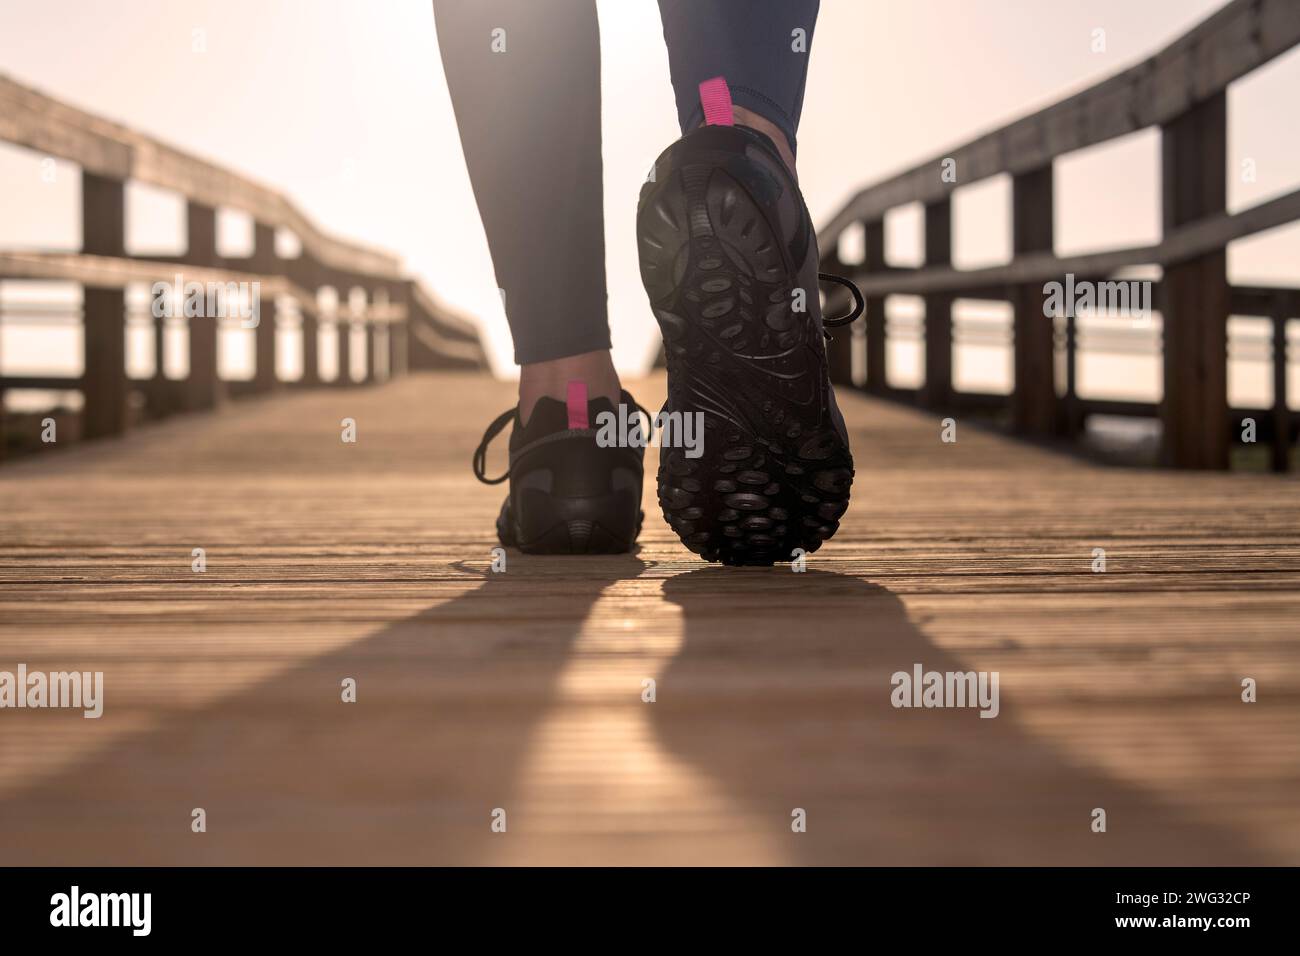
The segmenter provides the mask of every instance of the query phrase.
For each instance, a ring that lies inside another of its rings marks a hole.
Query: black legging
[[[594,0],[433,0],[439,46],[473,189],[488,241],[519,365],[609,348],[602,198],[599,34]],[[702,123],[698,83],[719,75],[726,79],[734,104],[760,114],[783,131],[794,150],[818,0],[659,0],[680,125],[684,133]]]

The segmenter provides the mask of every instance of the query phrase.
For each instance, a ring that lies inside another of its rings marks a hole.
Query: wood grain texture
[[[1295,864],[1300,861],[1300,511],[1295,477],[1110,470],[1004,439],[959,421],[956,444],[941,443],[938,417],[850,394],[842,398],[858,465],[853,503],[839,535],[809,560],[808,571],[706,567],[678,545],[655,506],[652,450],[641,551],[616,558],[536,558],[510,553],[505,574],[488,573],[500,489],[474,483],[468,461],[484,424],[512,401],[510,385],[471,375],[417,375],[374,389],[304,391],[169,420],[113,440],[49,452],[0,468],[0,668],[104,670],[105,715],[94,721],[68,711],[0,710],[0,864],[509,863]],[[919,662],[931,670],[998,670],[1002,714],[891,708],[890,674]],[[659,378],[633,387],[648,408],[663,398]],[[1241,678],[1258,680],[1259,703],[1241,703]],[[357,420],[358,444],[340,442],[341,418]],[[358,680],[358,703],[339,701],[344,677]],[[192,808],[207,810],[208,833],[190,832]],[[1090,832],[1094,807],[1107,809],[1108,833]],[[791,833],[792,809],[807,810],[808,832]],[[489,831],[494,808],[506,809],[507,833]],[[194,547],[206,548],[207,572],[190,570]],[[1096,547],[1106,549],[1107,572],[1090,571]],[[656,680],[656,702],[641,701],[644,679]]]

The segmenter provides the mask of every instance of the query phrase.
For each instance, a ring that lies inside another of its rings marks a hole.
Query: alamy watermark
[[[153,318],[217,318],[238,317],[243,328],[256,328],[259,324],[261,299],[260,282],[184,282],[182,274],[176,274],[172,283],[157,280],[151,288]]]
[[[597,434],[596,441],[599,447],[651,447],[684,448],[686,458],[698,458],[703,454],[704,424],[703,412],[660,411],[652,419],[640,409],[629,410],[627,404],[619,403],[617,412],[603,411],[596,415]]]
[[[0,709],[11,708],[20,709],[59,708],[82,709],[84,718],[94,719],[102,716],[104,703],[103,686],[103,672],[58,671],[54,672],[29,671],[26,664],[20,663],[16,672],[0,671]]]
[[[117,927],[130,928],[134,937],[149,936],[151,931],[151,893],[104,893],[82,892],[78,885],[72,885],[68,893],[57,893],[50,897],[51,910],[49,921],[52,927]]]
[[[1049,319],[1058,316],[1075,317],[1082,312],[1104,316],[1129,316],[1145,322],[1151,319],[1152,284],[1150,280],[1115,280],[1096,282],[1088,280],[1076,280],[1072,273],[1066,273],[1064,283],[1053,280],[1043,285],[1044,300],[1043,315]]]
[[[891,705],[896,708],[938,708],[979,707],[981,718],[996,718],[1000,712],[999,693],[999,672],[952,672],[924,671],[922,663],[914,663],[912,672],[898,671],[891,676]]]

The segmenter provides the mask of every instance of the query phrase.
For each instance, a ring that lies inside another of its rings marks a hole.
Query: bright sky
[[[124,0],[113,5],[81,0],[0,4],[0,70],[45,91],[199,153],[284,191],[323,229],[393,250],[445,300],[482,320],[497,369],[509,375],[511,349],[441,73],[430,5],[422,0]],[[801,180],[814,218],[824,222],[855,189],[1075,91],[1149,54],[1218,7],[1216,0],[908,0],[824,0],[812,50],[800,149]],[[658,331],[645,303],[637,272],[633,224],[637,191],[652,158],[678,134],[657,8],[651,0],[602,0],[605,197],[611,318],[617,363],[624,369],[641,369],[657,348]],[[1149,131],[1062,161],[1058,166],[1058,253],[1158,239],[1158,135]],[[1230,174],[1230,204],[1236,209],[1300,186],[1300,124],[1293,123],[1300,59],[1294,51],[1231,91],[1231,172],[1253,158],[1255,182]],[[38,158],[0,146],[0,245],[76,246],[77,211],[72,168],[50,185],[37,177]],[[955,230],[957,264],[970,265],[1006,258],[1008,184],[997,180],[958,193]],[[1293,227],[1233,247],[1230,270],[1236,281],[1300,281],[1300,230]],[[168,240],[179,225],[174,202],[134,197],[130,235],[139,250]],[[905,210],[889,219],[890,256],[897,262],[913,261],[919,238],[916,213]],[[1091,50],[1096,28],[1105,29],[1106,51]]]

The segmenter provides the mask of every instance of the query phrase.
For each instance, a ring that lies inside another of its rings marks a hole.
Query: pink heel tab
[[[584,430],[590,427],[588,404],[588,392],[585,382],[577,381],[571,381],[567,384],[566,403],[569,429],[578,430]]]
[[[734,113],[730,90],[724,77],[719,76],[700,82],[698,89],[706,125],[734,126]]]

